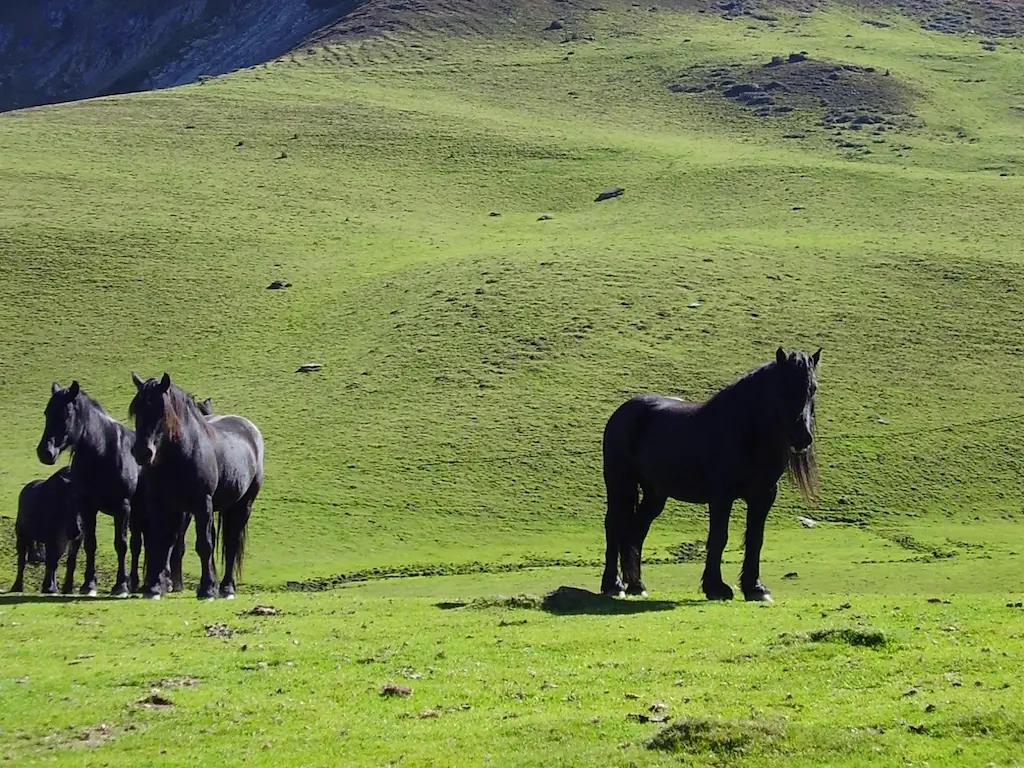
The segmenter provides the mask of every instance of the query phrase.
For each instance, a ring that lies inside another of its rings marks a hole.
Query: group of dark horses
[[[235,569],[241,565],[247,521],[263,479],[263,439],[255,425],[239,416],[217,416],[172,383],[166,372],[161,380],[133,378],[137,391],[129,412],[135,419],[135,434],[112,419],[74,383],[67,389],[55,384],[46,411],[46,429],[37,451],[41,462],[52,465],[65,447],[74,451],[71,465],[47,480],[28,484],[22,494],[29,515],[48,522],[43,510],[76,509],[76,515],[52,514],[72,523],[48,523],[46,591],[56,591],[55,567],[68,539],[72,541],[64,592],[70,591],[80,524],[86,543],[87,563],[83,593],[95,594],[95,522],[97,509],[113,515],[119,566],[115,595],[137,589],[138,533],[146,542],[145,596],[160,597],[175,559],[174,588],[180,590],[183,537],[191,516],[196,520],[196,546],[203,568],[198,597],[215,597],[213,511],[218,512],[226,574],[219,584],[220,595],[233,598]],[[747,503],[745,553],[739,581],[745,600],[771,602],[770,590],[760,581],[760,556],[766,520],[786,472],[806,499],[813,499],[817,484],[814,438],[817,374],[821,353],[785,352],[780,346],[774,360],[752,370],[702,403],[654,395],[638,395],[619,406],[609,418],[603,434],[603,467],[607,495],[605,568],[600,589],[606,595],[648,594],[641,576],[642,548],[651,525],[670,498],[709,506],[709,531],[702,589],[708,600],[732,600],[733,592],[722,578],[721,565],[732,507],[738,499]],[[18,590],[33,534],[19,530]],[[132,524],[132,580],[125,569],[125,531]],[[64,496],[78,500],[60,504]]]
[[[168,374],[146,381],[132,373],[136,391],[128,412],[135,420],[135,432],[114,419],[74,381],[67,388],[54,383],[45,410],[45,427],[36,452],[40,463],[52,466],[63,451],[70,450],[71,462],[48,478],[27,483],[19,497],[17,532],[18,573],[11,591],[22,591],[24,569],[38,543],[44,544],[46,569],[41,591],[57,593],[56,573],[61,556],[67,552],[64,594],[72,592],[77,553],[84,541],[87,562],[80,593],[93,596],[97,593],[95,565],[97,513],[112,515],[119,571],[111,594],[121,596],[140,591],[147,597],[158,598],[167,591],[181,591],[185,533],[193,517],[202,574],[197,592],[199,598],[234,597],[236,574],[240,574],[250,513],[263,481],[264,445],[260,430],[243,416],[214,414],[211,400],[201,403],[172,383]],[[218,584],[213,556],[219,530],[225,574]],[[140,584],[139,557],[145,546],[144,581]],[[131,534],[131,575],[126,564],[129,530]],[[213,514],[220,516],[215,529]]]

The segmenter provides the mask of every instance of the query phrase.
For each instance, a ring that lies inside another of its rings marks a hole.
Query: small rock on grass
[[[602,192],[595,198],[594,202],[598,202],[623,195],[625,190],[621,187],[613,187],[615,188],[610,188]]]
[[[412,695],[412,691],[411,687],[390,683],[383,686],[381,690],[381,696],[390,697],[400,696],[401,697],[407,697]]]

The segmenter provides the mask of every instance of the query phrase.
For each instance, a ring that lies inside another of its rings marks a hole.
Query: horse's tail
[[[214,548],[216,548],[218,535],[220,539],[220,551],[222,567],[222,572],[226,567],[229,542],[234,540],[236,547],[236,553],[234,565],[236,578],[240,578],[242,574],[248,531],[247,518],[248,506],[244,501],[243,503],[218,512],[218,522],[214,532]]]
[[[219,510],[217,513],[217,520],[212,532],[213,540],[213,549],[217,550],[218,537],[220,541],[221,571],[223,574],[227,561],[227,543],[229,537],[225,529],[226,519],[226,510]]]
[[[236,573],[236,578],[241,578],[243,571],[244,558],[245,554],[248,528],[247,520],[243,520],[238,523],[240,527],[237,538]]]

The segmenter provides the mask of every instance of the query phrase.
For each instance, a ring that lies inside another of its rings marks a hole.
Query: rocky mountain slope
[[[215,75],[267,61],[288,52],[312,32],[339,19],[362,4],[357,0],[90,0],[36,0],[32,2],[0,2],[0,111],[123,92],[169,87],[195,81],[200,75]]]

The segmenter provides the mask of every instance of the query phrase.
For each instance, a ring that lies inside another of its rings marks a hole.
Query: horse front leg
[[[745,537],[745,553],[740,576],[740,586],[747,601],[773,602],[769,590],[760,580],[760,557],[766,520],[777,494],[777,486],[773,486],[770,491],[747,499],[747,519]]]
[[[65,576],[61,591],[63,594],[68,595],[72,594],[74,589],[73,582],[78,553],[81,546],[81,536],[71,540],[68,549],[65,567]],[[56,572],[61,552],[54,547],[55,554],[51,560],[50,552],[48,547],[47,558],[47,574],[51,573],[52,567],[52,582],[55,592],[56,582]]]
[[[126,563],[128,548],[128,526],[130,518],[130,501],[126,500],[114,515],[114,546],[118,559],[118,570],[115,584],[111,591],[112,596],[122,597],[129,595],[128,575]]]
[[[728,541],[728,527],[733,503],[731,499],[722,499],[709,503],[709,532],[706,549],[706,563],[702,578],[702,589],[708,600],[732,600],[734,591],[724,582],[721,572],[722,556]]]
[[[202,574],[197,591],[197,599],[212,599],[217,597],[217,581],[213,555],[213,509],[212,496],[206,496],[202,509],[196,511],[194,516],[196,528],[196,551],[199,556]]]
[[[96,575],[95,570],[97,510],[92,508],[84,508],[82,514],[82,525],[85,551],[86,555],[86,565],[83,583],[80,589],[80,594],[95,598],[97,592]]]
[[[185,542],[187,530],[192,518],[191,513],[186,513],[178,531],[170,562],[170,569],[171,591],[183,592],[183,560],[185,552]],[[216,531],[211,520],[211,527],[214,551],[216,548]]]
[[[131,568],[129,579],[129,589],[132,594],[138,593],[140,589],[140,560],[142,556],[143,538],[143,534],[141,528],[141,522],[129,522],[130,536]],[[144,560],[141,567],[144,573],[145,565]]]

